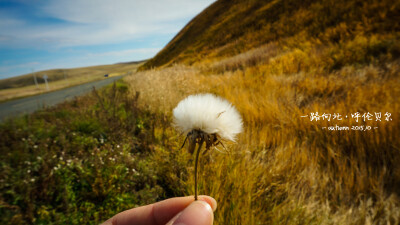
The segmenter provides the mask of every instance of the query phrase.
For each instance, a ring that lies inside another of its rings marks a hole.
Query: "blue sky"
[[[213,2],[215,0],[0,0],[0,79],[20,75],[34,71],[58,68],[69,68],[134,61],[151,58],[169,42],[190,20]]]

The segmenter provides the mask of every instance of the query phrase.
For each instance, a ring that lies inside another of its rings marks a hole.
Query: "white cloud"
[[[189,21],[215,0],[54,0],[28,1],[23,0],[18,3],[23,5],[22,9],[9,10],[5,8],[0,8],[0,49],[6,50],[0,53],[0,77],[14,76],[19,74],[28,73],[33,67],[36,71],[54,68],[66,68],[114,63],[147,59],[153,56]],[[21,53],[27,50],[27,54]]]
[[[146,37],[150,35],[168,34],[172,35],[176,33],[192,18],[202,10],[213,2],[213,0],[122,0],[115,1],[107,0],[62,0],[60,1],[52,0],[39,7],[36,14],[44,18],[51,18],[67,22],[60,24],[32,24],[32,21],[23,21],[15,15],[2,13],[0,20],[0,29],[7,32],[0,32],[1,39],[0,44],[9,44],[23,46],[32,46],[63,47],[85,45],[119,43],[123,41],[133,40]],[[3,37],[12,37],[11,39]]]
[[[157,22],[181,19],[185,17],[192,17],[203,9],[213,1],[207,0],[151,0],[121,0],[117,1],[105,0],[89,0],[85,1],[77,0],[71,0],[69,1],[54,1],[43,7],[44,12],[54,17],[73,22],[80,23],[124,24],[128,25],[141,23],[146,24]]]

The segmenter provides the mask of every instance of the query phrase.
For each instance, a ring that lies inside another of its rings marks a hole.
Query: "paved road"
[[[93,87],[99,88],[115,81],[122,78],[122,75],[117,77],[113,77],[106,79],[92,82],[56,91],[39,95],[24,98],[15,100],[8,101],[0,104],[0,121],[3,121],[8,118],[18,115],[26,113],[31,113],[46,106],[52,106],[65,101],[72,99],[76,96],[82,95],[91,91]]]

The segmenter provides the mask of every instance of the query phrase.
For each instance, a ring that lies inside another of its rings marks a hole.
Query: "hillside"
[[[42,81],[42,77],[45,73],[48,77],[48,81],[56,81],[70,78],[79,77],[83,78],[95,76],[100,79],[105,74],[112,73],[110,72],[119,73],[125,73],[130,70],[132,70],[138,65],[143,62],[133,62],[131,63],[125,63],[109,65],[103,65],[86,67],[69,69],[56,69],[40,71],[19,76],[3,79],[0,80],[0,89],[16,88],[35,84],[34,83],[33,76],[35,74],[39,83]]]
[[[307,39],[310,43],[319,45],[330,44],[337,44],[354,38],[360,35],[365,36],[378,35],[380,40],[385,41],[376,49],[371,50],[377,53],[391,51],[397,58],[400,53],[400,48],[398,43],[400,27],[400,5],[399,1],[382,0],[384,1],[371,0],[363,1],[359,0],[345,1],[340,2],[331,0],[307,1],[288,0],[290,1],[270,0],[265,1],[259,0],[235,1],[221,0],[211,5],[190,22],[152,59],[147,62],[141,69],[151,68],[174,63],[194,64],[205,59],[226,57],[235,55],[271,42],[284,42],[291,39]],[[302,43],[296,42],[292,47]]]
[[[48,91],[45,86],[43,77],[46,73],[48,77],[49,86],[51,91],[94,81],[106,78],[103,76],[108,73],[110,76],[123,75],[130,73],[135,72],[138,66],[139,66],[144,62],[132,62],[130,63],[124,63],[108,65],[103,65],[86,67],[67,69],[55,69],[35,72],[15,77],[0,80],[0,101],[10,100],[10,99],[33,95],[42,93]],[[38,83],[38,87],[36,87],[34,80],[35,75]]]
[[[214,151],[201,172],[206,181],[201,182],[200,191],[215,197],[219,205],[216,220],[218,224],[400,224],[400,139],[399,100],[400,90],[400,1],[365,1],[260,1],[245,1],[217,1],[202,12],[177,34],[163,50],[141,67],[143,71],[127,78],[132,90],[140,91],[142,101],[146,101],[151,109],[166,111],[167,117],[175,105],[189,93],[210,92],[227,99],[235,105],[243,117],[245,129],[237,144],[227,148],[228,155]],[[155,82],[164,88],[158,89],[151,88]],[[193,181],[189,177],[188,190],[193,188]]]

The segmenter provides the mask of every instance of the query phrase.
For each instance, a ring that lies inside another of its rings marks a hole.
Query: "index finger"
[[[149,205],[144,206],[127,210],[120,213],[116,215],[102,224],[103,225],[126,225],[135,224],[142,225],[140,224],[153,225],[164,225],[170,220],[178,213],[185,209],[188,205],[194,201],[194,196],[189,196],[187,197],[180,197],[168,199],[166,200]],[[212,208],[214,211],[216,208],[216,201],[212,198],[208,196],[199,196],[199,200],[206,201]]]

